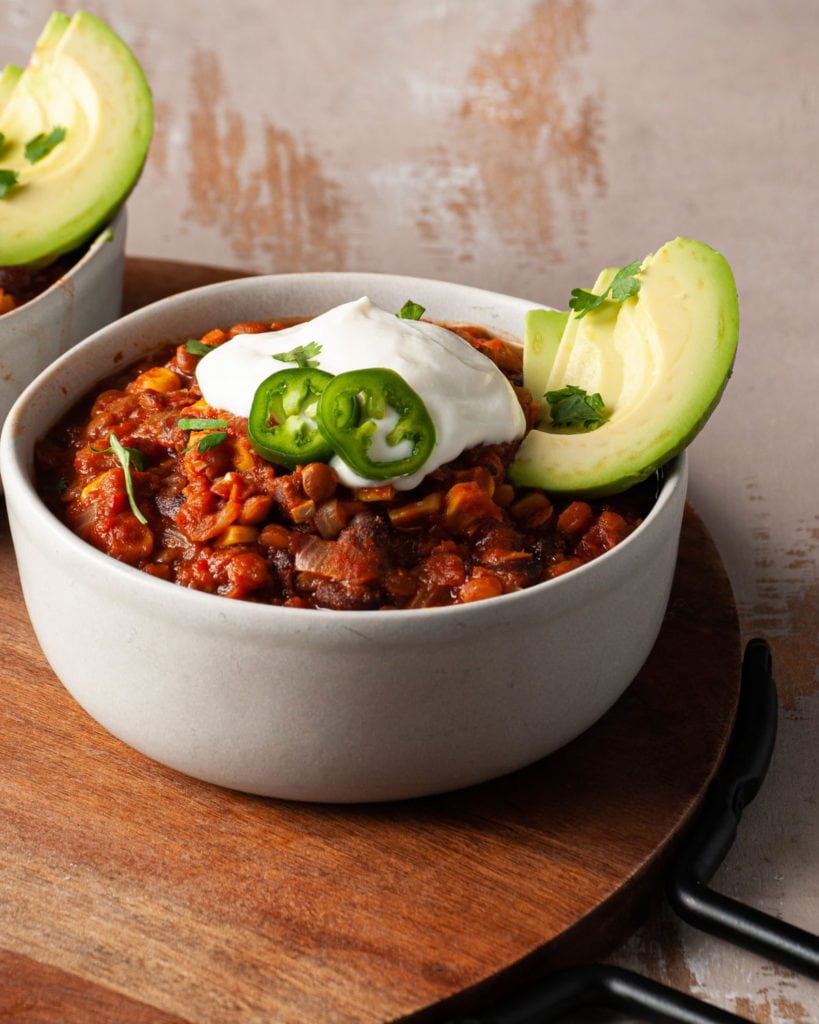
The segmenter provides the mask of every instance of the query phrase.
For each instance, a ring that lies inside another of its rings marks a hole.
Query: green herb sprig
[[[398,318],[416,320],[420,320],[425,311],[425,307],[411,300],[407,300],[399,311],[395,314]]]
[[[178,427],[185,431],[196,430],[194,431],[207,430],[212,431],[197,441],[196,449],[199,453],[203,453],[214,448],[223,442],[228,436],[225,428],[229,425],[225,419],[217,418],[204,418],[188,417],[178,420]],[[184,450],[189,451],[190,447]]]
[[[109,432],[109,447],[102,449],[98,449],[91,446],[91,450],[97,453],[105,453],[112,452],[117,458],[123,470],[126,490],[131,510],[137,520],[143,525],[147,525],[147,520],[137,505],[134,492],[131,465],[140,471],[145,468],[145,454],[138,449],[124,446],[114,432]]]
[[[55,147],[65,139],[67,132],[66,128],[56,125],[48,134],[40,133],[32,138],[25,144],[24,155],[27,161],[32,164],[37,163],[50,153]]]
[[[589,395],[585,389],[574,385],[568,385],[561,389],[547,392],[545,396],[550,408],[550,414],[553,425],[562,427],[581,426],[586,430],[598,429],[608,418],[604,402],[599,392]]]
[[[319,366],[317,356],[321,353],[322,346],[317,341],[312,341],[305,345],[298,346],[287,352],[277,353],[272,356],[275,360],[287,363],[295,363],[298,367],[309,368],[315,368]]]
[[[185,343],[184,348],[187,353],[203,356],[213,351],[215,346],[209,345],[197,339],[188,339]]]
[[[642,262],[633,262],[617,271],[615,276],[607,289],[598,295],[586,290],[577,288],[572,290],[569,305],[579,319],[598,307],[607,299],[622,302],[639,291],[640,287],[638,276],[642,266]]]
[[[5,198],[10,189],[17,184],[19,176],[19,172],[7,169],[0,169],[0,199]]]
[[[48,133],[40,133],[26,142],[24,149],[24,156],[31,165],[37,163],[50,153],[56,146],[64,140],[67,134],[67,129],[61,126],[57,126]],[[0,171],[0,200],[6,198],[10,190],[19,183],[19,171],[3,168]],[[0,148],[4,147],[7,140],[5,134],[0,132]]]

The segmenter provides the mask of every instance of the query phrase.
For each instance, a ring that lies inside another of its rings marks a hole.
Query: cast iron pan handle
[[[543,1024],[560,1020],[571,1012],[586,1009],[607,1009],[629,1014],[629,1019],[658,1024],[753,1024],[749,1020],[706,1003],[625,969],[604,965],[591,965],[563,970],[522,992],[507,998],[489,1011],[449,1020],[446,1024]]]
[[[767,644],[758,638],[747,643],[743,664],[739,705],[733,734],[723,765],[708,793],[694,825],[679,849],[667,879],[667,894],[677,914],[692,925],[815,979],[819,979],[819,937],[710,889],[708,884],[734,841],[743,810],[757,794],[771,760],[777,724],[777,695],[771,671],[771,657]]]

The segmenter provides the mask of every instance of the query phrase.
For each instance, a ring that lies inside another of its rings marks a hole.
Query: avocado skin
[[[43,266],[87,241],[115,214],[135,186],[144,164],[153,132],[153,101],[145,75],[130,49],[100,18],[82,10],[71,17],[56,11],[49,19],[22,74],[11,65],[0,77],[0,130],[7,138],[0,156],[0,167],[19,171],[19,182],[0,203],[0,265]],[[25,143],[39,133],[47,134],[58,125],[67,129],[65,140],[34,165],[24,158]]]
[[[595,431],[569,432],[542,425],[524,438],[509,472],[514,483],[582,497],[600,497],[624,491],[643,480],[686,448],[706,423],[723,394],[733,368],[739,336],[739,312],[736,285],[729,264],[722,255],[704,243],[677,237],[643,261],[640,292],[620,305],[608,301],[579,321],[575,316],[569,320],[548,383],[549,390],[571,383],[606,394],[598,379],[560,379],[559,372],[566,372],[577,336],[585,322],[601,336],[600,351],[606,352],[606,342],[610,342],[611,359],[638,360],[644,372],[645,386],[620,408],[615,401],[610,420]]]

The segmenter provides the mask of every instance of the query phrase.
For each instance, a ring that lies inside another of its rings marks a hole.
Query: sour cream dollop
[[[320,349],[314,360],[320,368],[332,374],[373,367],[389,368],[400,374],[422,399],[436,428],[436,445],[426,463],[415,474],[390,480],[399,491],[413,488],[428,474],[472,446],[516,441],[525,433],[525,418],[512,386],[495,364],[457,334],[433,323],[399,318],[363,297],[331,309],[313,319],[278,331],[237,335],[202,358],[195,374],[204,399],[210,406],[247,418],[256,389],[271,374],[294,364],[273,358],[315,341]],[[337,455],[330,462],[344,484],[356,488],[386,481],[369,481],[359,476]]]

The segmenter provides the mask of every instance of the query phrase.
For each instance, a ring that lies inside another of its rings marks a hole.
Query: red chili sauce
[[[354,489],[342,485],[328,463],[311,463],[290,471],[262,459],[249,444],[245,420],[206,405],[194,379],[198,358],[183,343],[165,351],[159,360],[133,367],[82,402],[37,445],[37,465],[39,494],[70,529],[95,547],[151,575],[190,588],[235,598],[291,607],[353,610],[415,608],[466,603],[515,591],[561,575],[596,558],[628,536],[645,517],[655,498],[655,481],[600,501],[559,499],[533,489],[516,487],[506,478],[517,444],[488,445],[472,449],[427,476],[419,487],[401,493],[391,485]],[[495,361],[514,386],[530,427],[537,421],[538,407],[521,383],[521,351],[480,328],[447,325]],[[243,323],[209,332],[200,341],[218,346],[235,334],[280,329],[293,321]],[[211,447],[199,444],[211,431],[182,430],[177,423],[185,417],[226,419],[225,437]],[[127,474],[109,442],[112,430],[125,448],[136,450]],[[133,513],[126,487],[129,482],[145,525]]]

